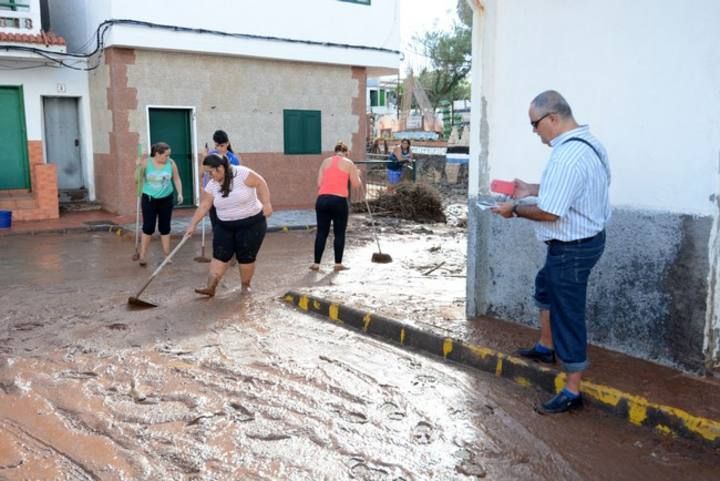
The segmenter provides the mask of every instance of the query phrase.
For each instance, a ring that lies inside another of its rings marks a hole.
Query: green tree
[[[430,31],[415,40],[426,57],[430,59],[430,68],[423,69],[418,77],[434,109],[443,100],[451,101],[466,98],[467,84],[466,79],[471,67],[471,46],[472,34],[471,30],[472,14],[465,0],[458,0],[456,9],[457,17],[450,31]]]

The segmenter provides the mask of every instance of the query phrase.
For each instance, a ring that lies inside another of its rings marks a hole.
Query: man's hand
[[[265,204],[263,204],[263,208],[262,210],[263,214],[265,217],[269,217],[272,215],[273,209],[271,204],[269,203]]]
[[[515,189],[513,196],[514,199],[520,199],[537,194],[533,191],[532,185],[525,182],[519,179],[514,179]]]
[[[512,216],[513,202],[504,202],[502,203],[498,203],[496,207],[491,208],[492,212],[501,216],[505,218],[511,218]]]
[[[180,194],[178,194],[177,197],[177,203],[178,205],[182,205],[184,200],[183,196]]]
[[[194,234],[196,226],[195,225],[191,223],[188,227],[186,231],[185,236],[190,236]]]

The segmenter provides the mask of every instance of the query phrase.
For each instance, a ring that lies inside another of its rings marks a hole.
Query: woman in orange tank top
[[[334,148],[335,155],[324,160],[319,169],[317,182],[318,188],[318,195],[316,203],[317,228],[314,251],[314,263],[310,266],[311,270],[318,271],[332,222],[334,237],[335,272],[347,269],[342,263],[349,210],[347,201],[349,194],[348,183],[355,189],[361,190],[362,186],[358,170],[352,161],[346,157],[349,148],[343,143],[339,141]]]

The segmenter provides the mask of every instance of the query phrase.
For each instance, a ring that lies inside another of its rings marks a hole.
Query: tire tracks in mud
[[[42,451],[49,452],[53,454],[60,463],[62,467],[62,471],[66,477],[69,475],[71,479],[81,481],[102,481],[101,477],[94,473],[93,469],[86,465],[83,461],[76,459],[71,455],[55,447],[51,444],[26,430],[23,426],[8,419],[0,419],[0,424],[5,432],[10,434],[23,448],[24,454],[33,454],[38,455]]]

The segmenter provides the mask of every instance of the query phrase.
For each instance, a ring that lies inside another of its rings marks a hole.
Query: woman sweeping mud
[[[345,234],[349,215],[348,200],[349,193],[348,184],[358,190],[362,189],[358,169],[347,156],[348,148],[344,143],[339,141],[334,148],[335,155],[324,160],[320,167],[317,180],[318,190],[318,196],[316,202],[317,229],[314,250],[314,262],[309,269],[318,272],[332,222],[334,234],[334,271],[340,271],[348,269],[342,262],[345,244]]]
[[[231,166],[227,157],[216,154],[209,154],[203,161],[204,171],[210,175],[211,179],[206,186],[202,195],[200,204],[195,213],[187,230],[187,234],[192,234],[198,224],[213,206],[216,209],[218,220],[213,229],[213,258],[210,265],[207,287],[195,289],[195,292],[212,297],[227,268],[228,263],[234,255],[238,261],[243,292],[250,292],[256,257],[263,241],[267,227],[266,218],[272,214],[272,206],[270,202],[270,194],[266,181],[258,174],[245,166]]]

